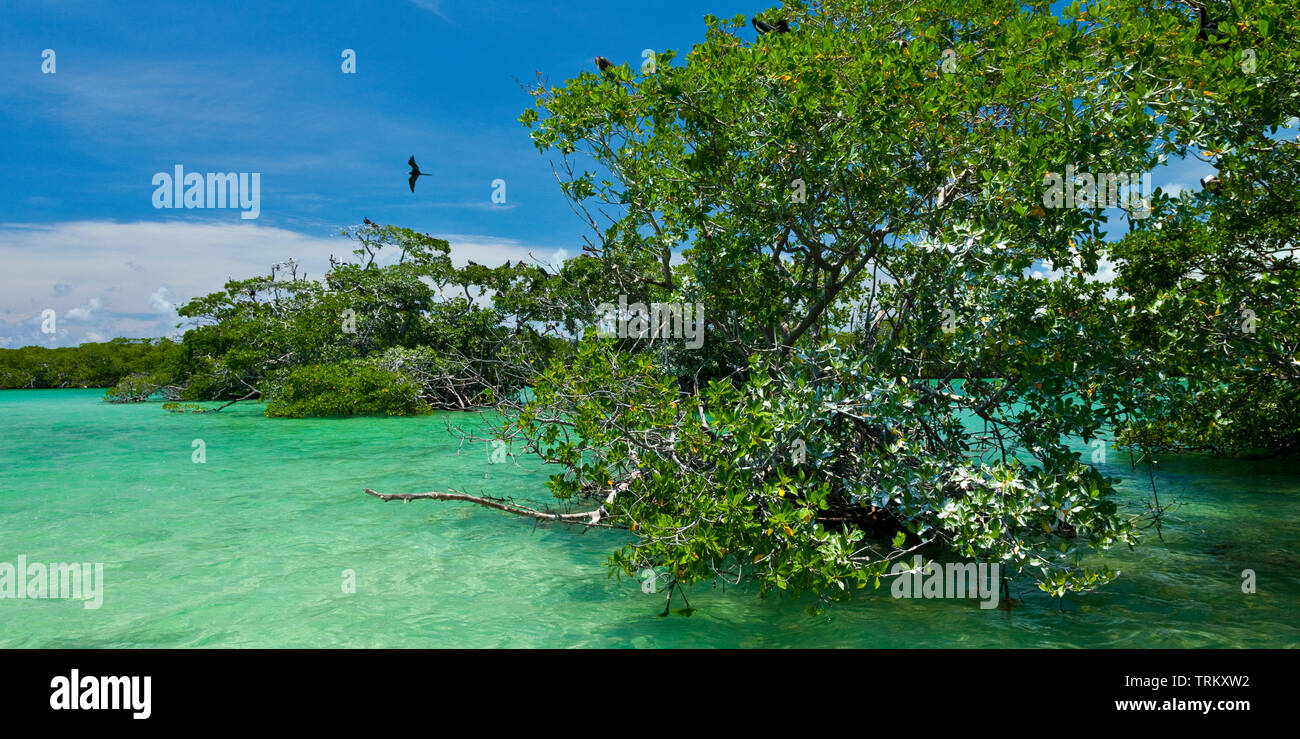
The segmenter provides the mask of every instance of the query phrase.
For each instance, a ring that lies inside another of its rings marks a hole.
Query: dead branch
[[[458,493],[431,492],[408,494],[385,494],[366,488],[364,492],[385,502],[396,500],[407,502],[414,500],[445,500],[464,501],[518,515],[548,521],[583,523],[589,526],[609,526],[599,522],[608,515],[603,506],[592,511],[573,513],[550,513],[507,503],[499,500]]]

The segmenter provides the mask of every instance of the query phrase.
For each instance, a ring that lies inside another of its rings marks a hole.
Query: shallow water
[[[90,611],[74,600],[0,600],[0,647],[581,647],[1292,647],[1300,645],[1300,505],[1300,466],[1293,462],[1252,463],[1193,457],[1165,457],[1158,480],[1162,504],[1178,504],[1160,539],[1150,534],[1136,551],[1107,552],[1105,562],[1123,571],[1115,585],[1058,603],[1022,584],[1014,594],[1025,602],[1012,612],[979,609],[974,601],[896,600],[882,587],[811,617],[802,603],[738,588],[688,590],[694,616],[658,618],[664,594],[644,594],[635,580],[609,578],[605,558],[623,539],[620,533],[544,526],[464,503],[383,503],[361,493],[365,486],[392,493],[455,488],[546,502],[545,473],[532,463],[489,465],[485,446],[460,443],[446,425],[474,423],[466,413],[389,419],[267,420],[258,405],[241,404],[216,414],[172,414],[153,403],[127,406],[102,404],[100,390],[0,391],[0,562],[103,562],[106,588],[102,608]],[[1149,497],[1148,481],[1114,451],[1104,473],[1123,478],[1124,500],[1141,507]],[[1257,593],[1242,594],[1242,569],[1257,573]],[[192,462],[194,439],[205,442],[206,463]],[[343,593],[343,570],[355,572],[356,593]]]

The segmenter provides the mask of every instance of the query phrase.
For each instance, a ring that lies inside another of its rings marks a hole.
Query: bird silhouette
[[[430,174],[421,172],[412,154],[408,162],[411,169],[410,175],[408,181],[411,192],[414,192],[414,189],[416,181],[419,176],[431,176]]]
[[[1200,42],[1205,42],[1211,38],[1217,39],[1218,35],[1219,22],[1210,20],[1206,9],[1204,3],[1198,8],[1199,26],[1200,26],[1197,38]]]
[[[764,22],[757,17],[752,18],[752,25],[759,34],[767,34],[775,32],[780,33],[785,33],[789,31],[788,22],[784,19],[777,22],[775,25]]]
[[[378,225],[373,222],[367,217],[363,217],[363,221],[365,225],[370,226],[374,226]]]
[[[475,267],[482,266],[471,260],[467,260],[467,266],[471,267]]]
[[[616,66],[609,60],[602,56],[595,57],[595,62],[600,72],[604,73]]]

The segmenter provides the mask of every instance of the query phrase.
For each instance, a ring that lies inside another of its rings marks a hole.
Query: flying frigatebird
[[[413,193],[416,181],[419,176],[431,176],[430,174],[421,172],[415,160],[413,154],[408,161],[411,171],[408,181],[411,192]]]

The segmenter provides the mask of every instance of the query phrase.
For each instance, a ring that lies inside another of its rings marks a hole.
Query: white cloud
[[[175,311],[175,306],[172,301],[173,297],[168,287],[162,285],[149,296],[148,301],[149,308],[157,313],[170,314]]]
[[[1103,255],[1098,258],[1096,272],[1085,274],[1084,279],[1092,282],[1111,283],[1117,278],[1116,265],[1109,257]],[[1045,279],[1056,281],[1065,278],[1066,272],[1064,268],[1050,269],[1051,265],[1044,261],[1038,261],[1033,268],[1027,269],[1024,274],[1035,279]],[[1070,271],[1072,275],[1084,267],[1081,257],[1076,254],[1071,260]]]
[[[310,279],[324,275],[330,255],[350,256],[353,243],[340,237],[320,237],[253,223],[172,221],[150,222],[77,221],[51,224],[0,224],[0,263],[6,267],[0,275],[0,346],[47,345],[73,345],[99,337],[157,337],[177,334],[175,308],[189,300],[221,289],[227,280],[268,273],[272,264],[294,257]],[[453,263],[463,266],[468,259],[493,267],[508,260],[533,262],[532,254],[543,255],[556,251],[554,247],[531,246],[515,240],[480,235],[434,234],[451,242]],[[49,307],[60,317],[56,336],[40,333],[40,313]]]
[[[433,13],[444,20],[450,22],[450,18],[445,14],[441,7],[441,0],[412,0],[413,4],[425,10]]]
[[[54,309],[59,317],[58,345],[71,345],[112,336],[161,336],[175,333],[175,305],[220,289],[227,279],[267,273],[272,263],[294,256],[314,275],[322,275],[331,251],[344,252],[349,249],[342,240],[313,237],[272,227],[243,223],[78,221],[52,224],[0,224],[0,263],[7,267],[0,281],[0,344],[11,346],[38,343],[48,346],[51,337],[39,333],[39,315],[44,308]]]
[[[66,318],[76,320],[89,320],[93,318],[94,314],[102,308],[102,300],[98,297],[93,297],[80,306],[70,309],[66,314]]]
[[[479,235],[447,234],[433,234],[433,236],[447,240],[451,248],[450,256],[454,265],[463,267],[468,259],[490,267],[499,266],[507,261],[541,265],[558,268],[560,261],[568,255],[567,250],[526,244],[517,240]]]
[[[1161,186],[1162,191],[1171,198],[1179,198],[1183,192],[1189,192],[1193,190],[1190,186],[1180,183],[1171,183]]]

